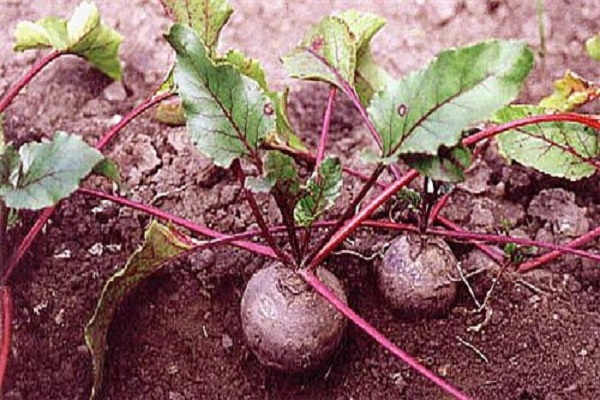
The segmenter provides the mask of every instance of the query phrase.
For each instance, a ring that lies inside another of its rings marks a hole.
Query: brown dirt
[[[140,286],[121,308],[111,330],[106,392],[110,399],[388,399],[443,399],[441,391],[400,363],[352,326],[332,363],[311,377],[290,377],[263,369],[249,352],[241,337],[239,302],[246,280],[264,261],[239,251],[226,250],[207,251],[171,266]],[[346,285],[350,304],[400,346],[473,397],[484,399],[591,399],[600,397],[600,295],[597,290],[600,280],[593,263],[567,257],[544,270],[524,275],[504,274],[489,302],[493,313],[489,322],[478,334],[467,329],[483,320],[463,286],[456,306],[448,318],[406,323],[388,312],[374,289],[373,267],[349,256],[334,256],[329,265]],[[14,337],[5,399],[85,399],[91,386],[90,358],[83,344],[83,327],[91,315],[103,283],[139,244],[147,216],[76,196],[63,203],[12,281],[15,298]],[[223,37],[223,49],[233,45],[264,61],[272,81],[278,86],[289,83],[276,59],[297,41],[306,25],[331,11],[353,7],[376,12],[388,18],[388,26],[376,39],[375,51],[383,63],[398,76],[422,65],[440,49],[490,37],[523,38],[537,49],[538,41],[534,2],[506,1],[445,1],[363,2],[310,0],[303,2],[233,2],[237,11]],[[127,93],[76,58],[61,59],[40,75],[6,112],[6,132],[16,142],[42,138],[57,129],[76,132],[92,141],[155,88],[172,57],[160,35],[168,25],[157,0],[112,1],[97,1],[106,21],[125,34],[123,53]],[[157,195],[185,185],[186,189],[158,199],[156,205],[180,215],[225,231],[240,231],[253,221],[230,174],[215,169],[191,149],[182,129],[164,128],[145,116],[130,126],[109,153],[121,164],[132,198],[149,201]],[[575,184],[546,178],[517,166],[507,168],[492,147],[445,211],[446,215],[470,228],[494,231],[506,217],[514,234],[559,241],[565,241],[575,229],[599,226],[597,177]],[[523,99],[536,99],[549,90],[551,80],[568,68],[591,78],[597,77],[598,66],[583,56],[582,41],[600,30],[600,9],[595,1],[564,1],[547,2],[548,53],[544,70],[538,66],[524,92]],[[0,32],[5,39],[0,44],[0,93],[39,55],[11,53],[9,36],[18,19],[33,19],[50,14],[66,15],[77,1],[29,2],[1,0]],[[347,164],[359,164],[358,150],[370,140],[348,104],[338,105],[332,129],[332,152],[346,156]],[[318,85],[294,83],[293,110],[295,125],[313,145],[327,94]],[[481,300],[498,269],[467,246],[452,244],[467,271],[485,267],[489,270],[471,280],[476,294]],[[349,247],[369,252],[391,238],[382,233],[362,232]],[[27,214],[14,236],[22,235],[35,216]],[[474,344],[487,358],[487,362],[458,339]]]

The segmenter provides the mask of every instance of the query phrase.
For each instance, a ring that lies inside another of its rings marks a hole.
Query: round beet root
[[[417,235],[411,234],[400,236],[394,240],[386,252],[383,261],[378,268],[378,286],[380,291],[396,312],[406,317],[414,318],[437,316],[441,315],[448,311],[456,295],[456,284],[448,278],[456,267],[457,260],[448,245],[442,239],[434,237],[422,238]]]
[[[255,273],[248,283],[241,301],[241,312],[242,328],[251,349],[262,364],[285,372],[294,373],[308,372],[321,365],[331,357],[341,341],[347,320],[325,300],[308,286],[297,273],[279,264],[274,264]],[[324,269],[318,269],[316,275],[346,303],[346,297],[341,284],[333,274]]]

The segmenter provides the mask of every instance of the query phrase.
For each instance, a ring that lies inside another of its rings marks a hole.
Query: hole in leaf
[[[273,115],[274,111],[273,106],[270,104],[266,104],[263,111],[265,115],[269,116]]]
[[[400,104],[397,109],[397,111],[400,117],[403,117],[407,114],[408,110],[408,106],[404,104]]]
[[[311,44],[311,49],[316,52],[320,52],[324,45],[324,37],[320,36],[318,36],[314,38]]]

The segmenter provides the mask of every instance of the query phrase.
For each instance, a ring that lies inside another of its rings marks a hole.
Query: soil
[[[311,376],[293,377],[267,370],[258,363],[243,341],[239,313],[240,296],[250,275],[262,266],[265,260],[229,248],[203,252],[168,267],[141,285],[121,307],[111,330],[105,397],[112,399],[441,399],[445,394],[384,351],[352,325],[332,362]],[[473,312],[476,307],[464,284],[460,284],[459,299],[448,317],[407,323],[388,311],[376,291],[372,264],[347,254],[330,257],[328,265],[345,284],[350,304],[402,348],[452,383],[477,399],[591,399],[600,397],[600,275],[591,262],[566,256],[544,269],[521,275],[506,270],[488,301],[490,321],[477,332],[469,328],[484,321],[486,312]],[[104,282],[139,244],[148,217],[105,203],[76,195],[62,204],[14,276],[14,336],[4,399],[86,399],[91,385],[91,360],[83,343],[83,327],[90,318]],[[386,16],[389,25],[376,37],[374,49],[378,59],[398,77],[423,65],[440,49],[493,37],[525,39],[536,49],[540,48],[535,2],[476,0],[376,2],[340,1],[233,1],[236,12],[222,37],[222,49],[235,46],[264,61],[271,81],[277,88],[291,83],[293,122],[310,146],[315,144],[327,90],[317,84],[301,84],[287,79],[277,59],[296,43],[306,26],[329,12],[354,7]],[[78,133],[93,143],[112,123],[153,91],[173,58],[161,36],[168,26],[158,0],[97,1],[105,21],[124,34],[125,84],[113,83],[80,60],[65,56],[43,72],[5,113],[6,134],[17,143],[47,136],[57,129]],[[193,150],[182,128],[168,128],[157,123],[147,114],[129,126],[107,153],[120,163],[130,198],[148,201],[171,212],[226,232],[241,231],[252,225],[252,218],[230,173],[215,168]],[[507,167],[490,145],[443,213],[472,230],[496,231],[508,222],[512,234],[560,242],[600,224],[597,177],[574,183],[545,177],[518,166]],[[521,100],[536,101],[567,68],[591,79],[597,78],[598,66],[584,56],[582,42],[600,30],[600,9],[596,0],[546,1],[547,53],[528,81]],[[0,0],[0,60],[0,94],[42,53],[12,54],[10,35],[18,20],[68,14],[77,1],[28,2]],[[371,142],[353,109],[340,98],[332,126],[331,151],[343,157],[346,164],[360,167],[359,149]],[[485,270],[470,280],[475,295],[482,300],[498,273],[498,267],[467,245],[451,243],[465,271]],[[392,238],[385,232],[360,231],[345,247],[370,254]],[[15,242],[24,234],[36,216],[28,212],[12,236]],[[87,185],[108,188],[103,180],[93,177]],[[264,208],[274,210],[274,203],[263,201]],[[356,185],[348,179],[350,193]]]

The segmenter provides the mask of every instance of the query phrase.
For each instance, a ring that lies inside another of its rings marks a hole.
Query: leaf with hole
[[[570,71],[566,71],[564,76],[553,83],[554,91],[551,95],[544,98],[539,103],[540,107],[548,108],[563,111],[571,111],[588,103],[600,97],[600,86],[592,82],[586,80],[577,74]]]
[[[119,47],[123,37],[111,28],[102,23],[98,10],[93,3],[83,2],[75,10],[73,14],[68,20],[54,17],[45,18],[35,22],[27,21],[18,23],[14,34],[15,38],[14,51],[23,51],[32,49],[49,48],[58,51],[79,55],[85,59],[98,69],[113,79],[120,79],[122,72],[118,54]]]
[[[342,166],[340,160],[334,157],[329,157],[324,159],[317,171],[314,172],[306,184],[302,189],[301,196],[294,211],[294,218],[298,225],[304,227],[309,226],[321,216],[326,211],[334,205],[341,192],[342,186]]]
[[[58,131],[51,141],[39,143],[27,143],[19,148],[19,166],[16,170],[13,166],[10,182],[3,182],[0,188],[0,195],[8,206],[13,208],[36,210],[54,205],[74,192],[83,178],[89,174],[92,170],[103,158],[101,153],[87,144],[78,136]]]
[[[310,29],[295,49],[282,58],[283,65],[292,77],[302,79],[324,81],[344,89],[341,80],[348,82],[351,86],[354,82],[354,73],[356,65],[356,48],[354,35],[343,19],[336,16],[329,16],[324,18]]]
[[[577,123],[559,122],[547,122],[518,128],[496,136],[500,152],[506,158],[549,175],[568,179],[574,181],[593,175],[598,166],[595,160],[599,154],[599,150],[597,132],[590,128]],[[526,105],[507,107],[498,112],[494,118],[494,122],[503,123],[535,115],[541,115],[547,112],[544,108]]]
[[[384,90],[374,96],[368,110],[370,116],[382,139],[382,157],[395,156],[414,153],[436,155],[441,146],[451,148],[460,142],[462,130],[477,122],[483,121],[489,118],[499,109],[514,99],[518,93],[521,85],[532,67],[533,55],[523,42],[493,40],[466,47],[443,51],[429,66],[411,74],[401,80],[389,82]]]
[[[228,21],[234,11],[227,0],[161,0],[163,5],[174,21],[191,27],[199,36],[202,41],[209,50],[211,57],[215,55],[216,48],[221,30]]]
[[[193,30],[181,24],[175,24],[166,37],[176,51],[177,55],[174,77],[178,92],[183,102],[189,132],[193,143],[199,151],[211,158],[217,166],[229,167],[236,158],[247,158],[256,164],[261,163],[257,148],[267,135],[276,130],[275,111],[272,102],[257,82],[240,73],[238,69],[228,64],[216,65],[209,57],[206,48]]]
[[[246,57],[243,52],[236,50],[231,50],[223,57],[219,58],[219,63],[228,63],[236,67],[241,73],[257,82],[271,100],[275,110],[276,118],[276,131],[265,139],[269,142],[289,147],[290,149],[305,151],[306,149],[299,137],[296,134],[289,120],[287,104],[287,98],[289,91],[287,88],[283,91],[271,91],[268,85],[265,72],[258,60]]]
[[[91,353],[93,365],[93,384],[90,399],[96,399],[100,396],[103,380],[105,357],[108,346],[107,337],[110,326],[119,305],[124,299],[139,283],[164,266],[167,262],[188,251],[194,247],[191,240],[169,227],[153,221],[145,232],[143,245],[133,253],[123,268],[116,272],[105,284],[93,316],[85,328],[85,342]]]

